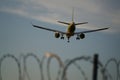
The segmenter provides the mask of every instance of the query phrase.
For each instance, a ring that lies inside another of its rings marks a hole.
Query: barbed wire
[[[71,65],[72,64],[79,70],[80,70],[81,73],[84,78],[84,80],[88,80],[87,76],[86,76],[85,72],[78,63],[75,62],[77,61],[81,61],[81,60],[89,62],[92,64],[93,64],[93,58],[89,56],[82,56],[71,59],[67,60],[69,59],[65,60],[67,61],[66,63],[62,61],[61,57],[60,57],[56,54],[48,52],[46,53],[42,56],[41,61],[40,58],[38,56],[32,53],[22,54],[20,55],[19,59],[12,54],[4,54],[4,55],[0,57],[0,80],[2,80],[2,70],[1,72],[2,63],[3,63],[5,59],[10,58],[12,58],[16,63],[18,68],[18,72],[19,76],[18,75],[18,80],[25,80],[25,76],[26,78],[27,76],[28,80],[32,80],[31,79],[27,70],[28,70],[27,67],[28,69],[27,64],[27,59],[30,57],[34,58],[36,60],[39,67],[41,79],[39,80],[44,80],[45,78],[43,69],[44,67],[44,60],[47,59],[47,74],[48,80],[51,80],[51,75],[49,74],[53,72],[50,72],[50,63],[52,58],[54,58],[58,61],[59,67],[58,72],[56,78],[56,80],[68,80],[67,75],[67,71],[68,69]],[[116,80],[120,80],[120,61],[118,61],[114,58],[112,58],[108,60],[107,61],[105,65],[102,64],[102,61],[101,63],[99,59],[98,64],[99,68],[98,68],[101,72],[101,73],[103,76],[103,80],[106,80],[111,79],[109,80],[114,80],[111,74],[112,73],[109,73],[108,65],[113,62],[116,66]],[[22,63],[21,61],[22,59],[23,61]],[[22,64],[23,63],[23,66]]]
[[[26,61],[28,57],[29,59],[30,55],[32,57],[37,61],[39,68],[41,76],[41,80],[44,80],[43,70],[42,67],[43,69],[42,65],[43,66],[41,61],[40,60],[36,55],[32,53],[28,53],[27,55],[24,55],[23,60],[24,66],[24,70],[28,77],[30,79],[29,75],[27,71],[27,64],[26,66],[27,62]]]
[[[116,77],[117,79],[115,80],[119,80],[119,63],[120,65],[119,61],[118,61],[114,58],[112,58],[108,60],[105,65],[104,68],[105,69],[107,70],[108,65],[112,62],[114,62],[116,66]]]
[[[75,62],[73,63],[76,68],[79,69],[79,70],[83,76],[84,78],[84,80],[88,80],[87,76],[86,76],[85,72],[81,67],[80,65],[79,65]],[[64,62],[66,63],[67,65],[70,60],[69,59]],[[66,80],[66,79],[65,78],[65,80]]]
[[[62,78],[62,80],[65,80],[65,75],[68,73],[66,73],[69,66],[75,62],[79,60],[80,62],[80,60],[84,60],[87,61],[91,59],[91,57],[80,56],[82,57],[78,57],[73,59],[68,62],[64,68]]]
[[[4,60],[4,59],[8,58],[12,58],[17,64],[18,68],[19,78],[17,79],[22,80],[22,76],[21,72],[20,63],[19,61],[14,55],[10,54],[6,54],[4,55],[0,58],[0,80],[2,80],[1,67],[2,63]]]
[[[59,75],[61,75],[61,69],[65,68],[64,67],[64,65],[60,57],[57,55],[53,53],[48,52],[44,55],[48,58],[47,63],[47,70],[48,76],[48,80],[51,80],[50,69],[49,71],[50,67],[50,62],[52,58],[54,58],[58,61],[59,65],[58,75],[57,76],[56,80],[59,80]]]

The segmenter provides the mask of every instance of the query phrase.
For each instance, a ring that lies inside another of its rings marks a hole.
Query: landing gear
[[[71,37],[67,37],[68,39],[67,43],[68,42],[69,43],[70,42],[69,39]]]
[[[78,37],[76,37],[76,40],[80,40],[80,38]]]
[[[77,34],[76,40],[80,40],[79,34],[78,36]]]
[[[62,39],[64,39],[63,35],[61,38]]]
[[[63,34],[61,34],[61,39],[64,39]]]

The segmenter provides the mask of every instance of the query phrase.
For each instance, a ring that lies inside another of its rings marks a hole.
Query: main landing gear
[[[63,35],[61,38],[62,39],[64,39]]]
[[[61,34],[61,39],[64,39],[63,34]]]

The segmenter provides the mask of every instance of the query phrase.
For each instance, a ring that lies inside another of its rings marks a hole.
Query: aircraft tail
[[[89,22],[82,22],[78,23],[75,23],[75,25],[79,25],[86,24]]]
[[[86,24],[89,22],[82,22],[78,23],[75,23],[75,25],[79,25]],[[74,9],[73,7],[72,14],[72,22],[74,22]]]
[[[68,25],[71,24],[66,22],[61,21],[57,21],[60,23]]]
[[[79,25],[86,24],[89,22],[82,22],[78,23],[75,23],[75,25]],[[72,22],[74,22],[74,7],[72,10]],[[70,23],[61,21],[58,21],[58,22],[63,24],[70,25]]]
[[[72,22],[74,22],[74,9],[73,7],[72,14]],[[58,22],[63,24],[70,25],[70,23],[61,21],[58,21]]]
[[[74,22],[74,9],[73,7],[72,14],[72,22]]]

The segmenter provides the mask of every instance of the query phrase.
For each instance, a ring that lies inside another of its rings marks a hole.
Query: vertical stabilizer
[[[74,22],[74,9],[73,7],[72,14],[72,22]]]

